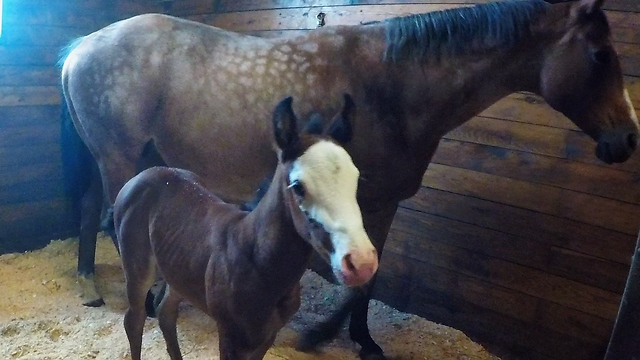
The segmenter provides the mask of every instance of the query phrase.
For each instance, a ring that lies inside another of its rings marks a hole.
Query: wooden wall
[[[608,166],[594,157],[594,143],[568,120],[552,110],[538,97],[528,94],[513,94],[446,136],[423,180],[423,186],[416,196],[404,202],[396,217],[382,260],[375,296],[396,307],[457,328],[486,344],[500,344],[520,359],[601,359],[604,354],[623,289],[640,221],[640,153],[624,164]],[[182,0],[174,3],[173,14],[224,28],[264,36],[276,36],[283,33],[307,31],[316,27],[316,14],[326,13],[326,25],[348,24],[446,8],[484,1],[460,0],[293,0],[289,1],[267,0]],[[640,3],[636,0],[607,0],[606,7],[635,106],[640,108]]]
[[[74,38],[87,34],[122,17],[142,10],[133,3],[125,1],[91,0],[5,0],[3,4],[3,31],[0,40],[0,253],[30,249],[45,245],[51,239],[69,236],[76,232],[72,217],[63,189],[59,141],[61,92],[60,88],[59,69],[56,65],[61,48]],[[144,9],[153,9],[150,2],[135,1],[147,5]]]

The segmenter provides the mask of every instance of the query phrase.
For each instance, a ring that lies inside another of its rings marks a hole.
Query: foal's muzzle
[[[636,129],[628,130],[616,129],[602,134],[598,142],[596,149],[596,155],[599,159],[608,164],[624,162],[632,155],[637,146],[638,140],[638,132]]]

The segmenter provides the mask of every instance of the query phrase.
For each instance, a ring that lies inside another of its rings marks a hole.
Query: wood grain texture
[[[640,190],[638,174],[634,172],[552,157],[524,151],[512,150],[501,147],[472,142],[443,139],[433,159],[434,163],[486,173],[499,176],[547,185],[640,205]]]
[[[555,246],[629,265],[632,253],[634,237],[629,235],[574,221],[557,217],[518,207],[510,206],[491,201],[428,188],[423,188],[413,197],[401,203],[402,207],[420,211],[520,236],[533,241],[547,242]]]
[[[621,293],[624,286],[625,275],[628,270],[628,265],[597,257],[581,252],[569,250],[559,247],[552,242],[541,239],[542,232],[528,236],[523,236],[481,227],[477,225],[447,218],[441,214],[433,214],[407,209],[400,209],[394,221],[392,229],[401,233],[402,242],[401,246],[411,252],[418,242],[427,241],[433,241],[465,249],[483,256],[492,257],[526,266],[606,290]]]

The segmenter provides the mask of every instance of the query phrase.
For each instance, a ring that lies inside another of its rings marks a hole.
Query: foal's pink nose
[[[359,286],[364,284],[370,280],[378,269],[378,261],[376,249],[375,249],[369,252],[357,253],[347,253],[342,259],[342,268],[341,270],[345,286]]]

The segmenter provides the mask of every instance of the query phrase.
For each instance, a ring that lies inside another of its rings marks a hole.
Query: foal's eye
[[[291,188],[295,194],[300,197],[304,197],[305,193],[305,189],[303,185],[298,181],[293,181],[289,186],[290,190]]]
[[[606,65],[610,63],[612,54],[609,50],[598,50],[594,52],[593,52],[592,56],[593,60],[594,61],[598,64],[602,65]]]

